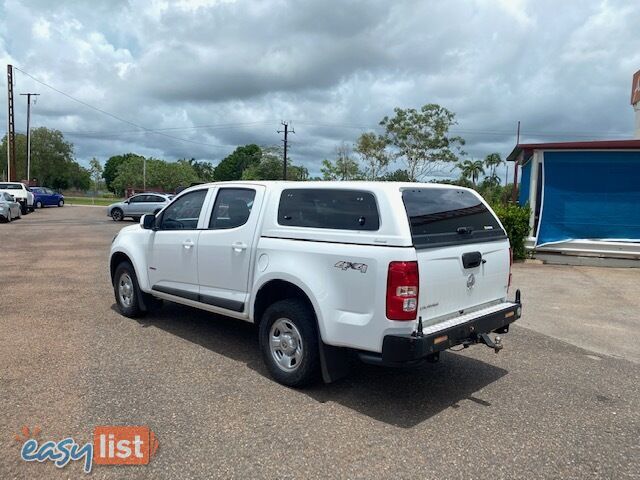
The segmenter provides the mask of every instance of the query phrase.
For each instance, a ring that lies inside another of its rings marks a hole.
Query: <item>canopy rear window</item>
[[[22,190],[22,188],[23,188],[21,184],[1,183],[0,184],[0,189],[11,190]]]
[[[495,217],[480,200],[476,195],[469,191],[455,188],[432,188],[430,189],[409,189],[402,192],[403,200],[410,224],[414,246],[421,248],[496,240],[506,238],[506,234]]]

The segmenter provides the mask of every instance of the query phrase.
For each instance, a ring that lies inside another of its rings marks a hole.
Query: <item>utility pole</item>
[[[146,157],[143,157],[143,191],[146,192]]]
[[[30,114],[31,98],[32,96],[36,97],[40,95],[36,93],[22,93],[21,96],[27,96],[27,128],[26,132],[27,142],[27,158],[26,175],[26,179],[28,183],[31,181],[30,172],[31,157],[30,142]],[[34,98],[34,105],[36,101]]]
[[[280,122],[284,126],[284,130],[278,130],[277,133],[283,133],[284,135],[283,142],[284,146],[283,165],[283,180],[287,180],[287,163],[288,141],[288,134],[291,133],[296,134],[293,128],[289,129],[289,124],[285,121]]]
[[[517,157],[514,161],[514,184],[512,190],[512,202],[515,203],[516,201],[516,195],[518,176],[518,162]],[[517,125],[516,142],[516,146],[518,146],[520,142],[520,121],[518,121]]]
[[[8,103],[8,119],[7,142],[7,161],[8,169],[7,176],[9,181],[16,181],[16,169],[15,146],[15,126],[14,109],[13,86],[13,69],[12,65],[8,64],[7,67]]]

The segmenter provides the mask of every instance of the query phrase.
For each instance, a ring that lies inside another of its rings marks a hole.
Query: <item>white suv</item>
[[[14,197],[16,202],[20,203],[21,212],[23,215],[34,211],[34,196],[33,194],[24,183],[16,182],[0,182],[0,191],[6,192]]]
[[[384,365],[405,365],[437,360],[440,351],[456,346],[483,343],[499,351],[500,339],[492,340],[490,332],[505,333],[522,312],[519,291],[512,302],[507,299],[511,263],[509,241],[499,220],[481,197],[471,189],[433,184],[370,182],[228,182],[199,185],[184,191],[157,215],[145,215],[139,224],[123,228],[113,241],[110,256],[110,271],[117,303],[124,316],[137,316],[157,304],[160,298],[258,324],[260,345],[264,361],[273,377],[284,385],[299,386],[313,381],[320,373],[327,383],[343,375],[353,355],[366,362]]]

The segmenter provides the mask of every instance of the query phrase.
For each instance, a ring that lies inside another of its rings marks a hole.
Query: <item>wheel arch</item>
[[[113,285],[115,272],[119,264],[126,261],[126,262],[130,263],[133,267],[137,277],[139,278],[139,274],[136,268],[134,263],[129,256],[125,253],[120,251],[115,251],[112,255],[110,259],[110,278]]]
[[[296,298],[301,300],[309,307],[315,318],[319,332],[322,334],[320,326],[319,312],[306,289],[288,279],[276,278],[267,280],[261,284],[252,302],[251,318],[256,325],[259,325],[263,314],[268,306],[278,301],[287,299]]]

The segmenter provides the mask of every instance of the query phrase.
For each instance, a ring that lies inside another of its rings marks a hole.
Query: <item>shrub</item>
[[[529,229],[530,209],[528,205],[524,206],[520,206],[516,204],[511,203],[507,204],[495,204],[491,206],[498,216],[504,227],[509,238],[513,254],[513,259],[524,259],[526,255],[525,248],[525,240],[529,233]]]

